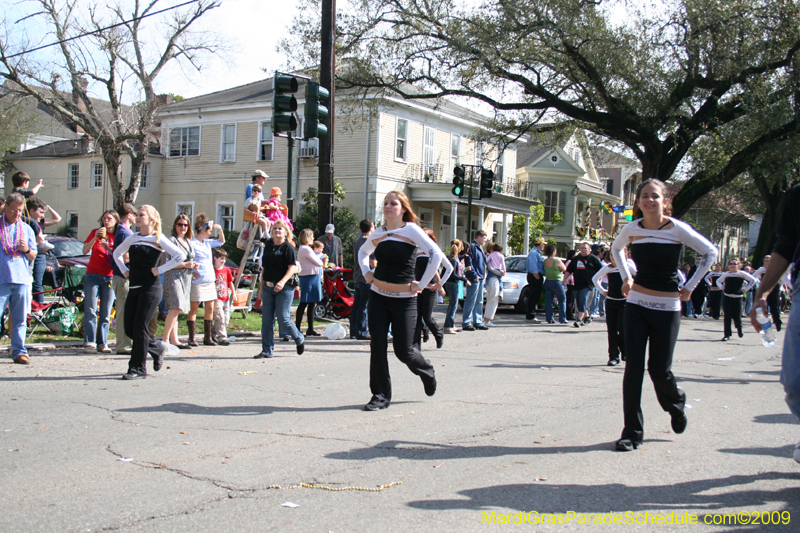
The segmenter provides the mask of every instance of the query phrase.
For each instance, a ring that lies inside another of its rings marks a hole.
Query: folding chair
[[[30,338],[40,325],[49,331],[48,332],[53,333],[46,323],[52,316],[54,310],[62,307],[66,307],[70,304],[64,295],[63,286],[58,288],[32,293],[32,297],[39,294],[48,295],[55,298],[52,302],[39,303],[33,299],[31,301],[31,312],[28,316],[28,330],[29,328],[28,338]]]
[[[63,296],[69,301],[76,302],[79,295],[83,289],[83,280],[86,272],[86,268],[72,265],[66,265],[62,284],[63,290]]]

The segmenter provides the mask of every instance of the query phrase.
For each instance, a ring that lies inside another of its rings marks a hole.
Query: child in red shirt
[[[222,247],[213,248],[213,259],[216,283],[217,297],[217,301],[214,309],[212,335],[218,345],[226,346],[230,344],[227,338],[227,326],[230,320],[232,307],[231,302],[231,297],[235,292],[234,279],[231,270],[225,264],[228,254]]]

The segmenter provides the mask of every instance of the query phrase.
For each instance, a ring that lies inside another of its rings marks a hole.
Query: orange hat
[[[270,195],[273,196],[281,196],[282,194],[282,192],[280,188],[278,187],[272,187],[270,191]]]

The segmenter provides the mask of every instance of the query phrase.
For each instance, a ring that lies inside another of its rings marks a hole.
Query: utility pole
[[[326,225],[333,223],[334,183],[333,149],[334,143],[335,101],[335,30],[336,24],[335,20],[336,10],[335,0],[322,0],[321,51],[320,78],[320,85],[329,91],[330,97],[328,132],[327,137],[319,139],[320,156],[319,160],[318,199],[318,217],[319,235],[323,234]]]

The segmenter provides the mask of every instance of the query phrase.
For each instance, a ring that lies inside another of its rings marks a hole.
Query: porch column
[[[508,213],[504,212],[502,216],[501,233],[501,237],[500,241],[503,248],[504,253],[508,255]]]
[[[451,241],[457,238],[457,223],[458,203],[452,200],[451,205],[451,235],[450,239]]]
[[[478,215],[478,230],[482,230],[484,229],[483,224],[484,226],[485,214],[485,207],[483,206],[479,206]]]
[[[530,251],[529,245],[530,229],[530,215],[525,215],[524,243],[524,255],[528,255]]]

